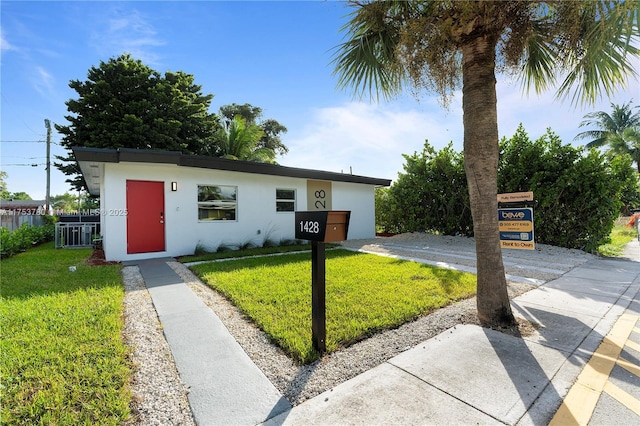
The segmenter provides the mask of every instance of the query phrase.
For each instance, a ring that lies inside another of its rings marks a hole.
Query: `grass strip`
[[[340,347],[367,337],[381,330],[396,327],[431,311],[475,294],[476,278],[473,274],[439,268],[413,262],[337,249],[326,252],[327,351],[334,351]],[[294,358],[304,363],[312,362],[320,356],[311,345],[311,258],[308,252],[278,256],[194,265],[192,269],[211,287],[221,292],[260,327],[266,332],[268,336]]]
[[[263,255],[309,250],[311,249],[311,244],[297,244],[295,245],[276,246],[266,247],[260,247],[237,250],[229,250],[212,253],[205,253],[185,256],[181,256],[178,260],[182,263],[197,262],[202,261],[226,259],[238,258]]]
[[[599,247],[597,249],[598,254],[608,257],[616,257],[622,254],[626,245],[637,237],[637,230],[633,227],[628,227],[625,225],[615,225],[612,230],[610,237],[610,242]]]
[[[0,311],[0,374],[2,378],[0,392],[2,422],[6,424],[88,424],[117,425],[130,418],[129,404],[132,398],[128,387],[130,369],[126,359],[127,349],[121,340],[123,301],[124,294],[118,265],[90,267],[85,262],[92,250],[53,249],[53,243],[48,243],[2,261],[0,267],[2,281]],[[69,271],[69,266],[76,266],[76,272]]]

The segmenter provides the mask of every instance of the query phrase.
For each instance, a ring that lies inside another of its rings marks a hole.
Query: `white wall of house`
[[[294,238],[294,212],[276,212],[276,189],[292,189],[296,191],[296,210],[307,210],[307,179],[184,167],[167,164],[129,163],[104,163],[103,181],[101,188],[102,232],[106,260],[134,260],[153,257],[176,256],[194,253],[197,244],[214,251],[219,245],[234,246],[251,242],[259,245],[266,239],[277,241]],[[126,215],[122,214],[126,207],[126,180],[163,181],[165,190],[165,252],[127,254],[127,228]],[[332,210],[351,210],[351,216],[348,239],[373,238],[375,234],[374,188],[370,185],[340,182],[332,182]],[[197,185],[233,186],[237,188],[237,201],[236,220],[198,221]],[[177,191],[171,191],[171,182],[177,182]]]

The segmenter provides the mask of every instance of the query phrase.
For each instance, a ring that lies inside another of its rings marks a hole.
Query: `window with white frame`
[[[237,186],[213,185],[198,185],[198,220],[203,221],[236,220],[237,200]]]
[[[296,193],[295,189],[276,189],[276,212],[295,212],[295,205]]]

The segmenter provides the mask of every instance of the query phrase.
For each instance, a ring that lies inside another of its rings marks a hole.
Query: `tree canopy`
[[[564,76],[557,93],[561,99],[573,94],[572,101],[592,103],[604,92],[608,96],[630,75],[637,75],[629,58],[639,52],[632,44],[638,40],[638,3],[619,1],[570,2],[566,1],[444,1],[436,0],[392,1],[354,1],[350,19],[343,28],[347,35],[346,41],[337,47],[333,61],[339,87],[353,88],[356,95],[393,96],[409,84],[417,93],[423,90],[437,92],[446,105],[455,90],[463,89],[464,164],[468,185],[477,256],[477,308],[480,321],[487,324],[513,325],[514,319],[508,296],[499,238],[497,211],[497,173],[499,156],[497,113],[496,72],[511,71],[521,77],[524,89],[544,90],[556,85],[556,76]]]
[[[222,106],[219,110],[219,120],[229,123],[237,116],[241,117],[245,120],[247,125],[258,125],[262,131],[262,135],[256,146],[257,149],[265,149],[270,150],[277,155],[284,155],[288,152],[288,148],[283,144],[280,135],[287,132],[287,128],[274,119],[261,120],[263,113],[262,108],[253,106],[249,104],[240,105],[233,103],[233,104]]]
[[[640,127],[630,127],[623,130],[621,133],[608,136],[607,141],[610,147],[610,154],[614,156],[619,155],[629,155],[636,164],[638,173],[640,173]]]
[[[8,173],[5,171],[0,171],[0,200],[32,200],[31,196],[25,192],[21,191],[11,193],[8,189],[6,182],[6,178],[8,177]]]
[[[638,180],[629,156],[608,156],[596,150],[588,150],[565,143],[550,129],[536,140],[531,140],[521,124],[513,136],[500,140],[500,158],[498,172],[498,188],[501,193],[533,191],[535,199],[535,239],[537,243],[584,250],[592,252],[608,240],[615,221],[625,208],[638,206]],[[404,170],[390,188],[377,188],[376,213],[376,226],[388,233],[424,231],[447,235],[473,236],[472,221],[462,153],[454,150],[451,144],[437,151],[426,142],[423,151],[405,156]]]
[[[194,83],[194,76],[183,72],[168,72],[163,76],[129,55],[125,54],[89,69],[87,81],[73,80],[68,85],[78,93],[78,99],[70,99],[66,103],[70,115],[65,116],[71,125],[55,125],[56,129],[64,136],[60,144],[67,149],[76,146],[103,148],[125,148],[169,150],[192,154],[198,152],[200,146],[211,134],[217,123],[217,116],[207,113],[213,95],[203,95],[200,87]],[[67,157],[56,157],[63,162],[55,164],[64,174],[76,176],[69,181],[75,189],[80,189],[83,184],[73,157],[70,153]]]
[[[6,183],[6,179],[8,175],[6,171],[0,171],[0,199],[8,199],[10,194],[7,187]]]
[[[275,120],[258,121],[262,114],[262,109],[248,104],[223,106],[220,115],[209,112],[213,94],[203,94],[193,75],[180,71],[161,74],[128,55],[124,54],[90,68],[86,81],[72,80],[69,85],[78,94],[78,98],[69,100],[65,103],[70,114],[64,117],[71,124],[54,126],[63,136],[61,145],[68,149],[77,146],[100,148],[124,148],[178,151],[186,154],[209,155],[225,155],[220,145],[224,139],[217,136],[228,127],[221,118],[233,119],[234,115],[247,116],[248,125],[259,126],[262,132],[255,148],[261,150],[271,150],[274,154],[268,157],[271,162],[276,154],[285,154],[287,149],[280,139],[280,134],[286,132],[286,128]],[[67,180],[75,191],[84,185],[77,165],[71,152],[66,156],[57,156],[56,167],[71,178]],[[263,158],[259,155],[252,158]]]
[[[229,159],[262,162],[273,162],[275,155],[273,150],[261,147],[259,145],[264,133],[260,126],[249,122],[241,116],[237,115],[230,121],[224,120],[222,128],[217,131],[214,137],[219,150],[218,156]]]
[[[585,115],[579,127],[586,127],[593,126],[597,128],[579,133],[573,140],[591,139],[585,146],[589,148],[601,147],[607,144],[612,137],[621,136],[626,129],[640,129],[640,112],[639,107],[632,107],[632,101],[622,105],[610,103],[612,111],[610,114],[604,111],[597,111]],[[633,109],[639,110],[634,114]]]

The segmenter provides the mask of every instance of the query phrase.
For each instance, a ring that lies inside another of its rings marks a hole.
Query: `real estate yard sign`
[[[498,216],[501,248],[526,249],[535,250],[533,220],[533,208],[498,208]]]

